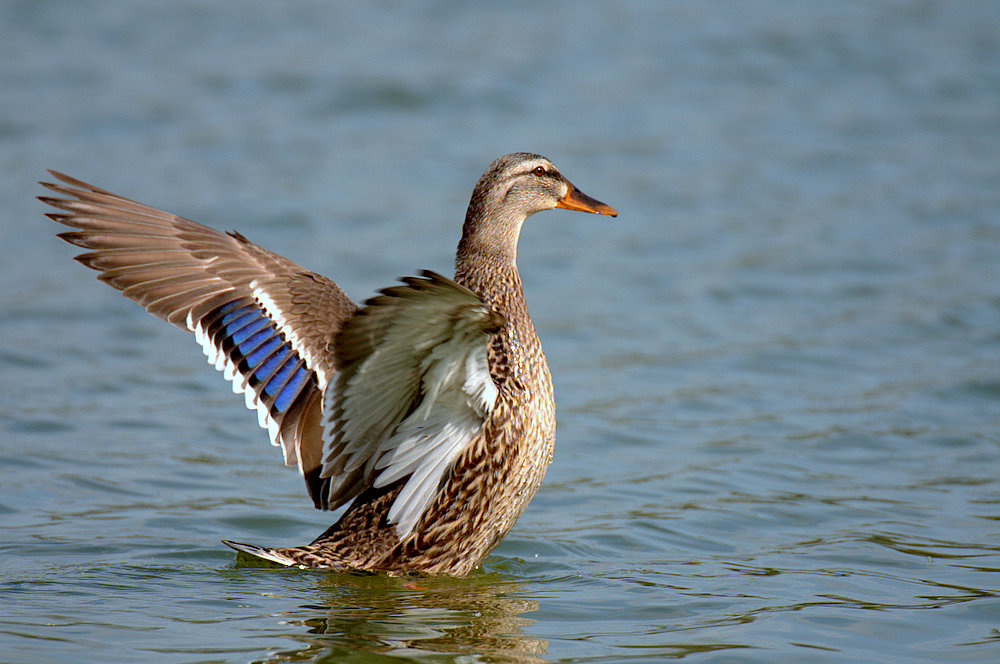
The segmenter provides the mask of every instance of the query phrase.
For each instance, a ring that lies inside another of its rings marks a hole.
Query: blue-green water
[[[516,3],[474,6],[456,2],[356,5],[323,2],[139,3],[109,1],[0,3],[0,533],[0,660],[7,662],[485,661],[918,662],[1000,661],[1000,5],[992,2]],[[330,517],[311,509],[300,481],[189,337],[142,312],[77,265],[34,199],[47,166],[220,228],[232,228],[336,280],[357,300],[422,267],[448,272],[470,188],[493,157],[516,149],[546,153],[582,190],[620,209],[618,220],[550,211],[530,218],[522,237],[519,266],[556,385],[559,431],[555,461],[539,494],[510,535],[476,573],[464,579],[398,579],[238,566],[220,538],[271,544],[303,544],[328,525]]]

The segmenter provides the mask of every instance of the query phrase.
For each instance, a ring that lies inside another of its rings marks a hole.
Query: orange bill
[[[570,183],[569,189],[565,196],[558,200],[556,206],[558,208],[608,215],[616,217],[618,213],[614,208],[595,199],[583,193]]]

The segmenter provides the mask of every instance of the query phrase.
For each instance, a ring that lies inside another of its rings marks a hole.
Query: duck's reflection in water
[[[546,652],[547,642],[524,633],[524,628],[533,622],[527,615],[537,610],[538,602],[524,596],[524,587],[495,573],[474,572],[465,578],[401,577],[332,573],[315,578],[316,602],[282,615],[285,624],[302,628],[301,632],[283,634],[301,642],[298,647],[279,651],[260,662],[301,662],[382,661],[363,657],[365,653],[409,660],[451,661],[453,656],[461,661],[542,662],[540,655]]]

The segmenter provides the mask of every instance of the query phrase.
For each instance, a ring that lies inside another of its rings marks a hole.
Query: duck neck
[[[485,238],[475,232],[478,227],[467,222],[456,256],[456,282],[470,289],[486,303],[506,318],[506,322],[492,340],[489,353],[490,371],[494,381],[502,393],[512,390],[528,390],[532,397],[548,405],[541,410],[551,411],[553,398],[551,380],[541,347],[527,309],[521,280],[516,265],[516,239],[523,218],[518,221],[511,235],[512,240],[503,244],[496,243],[497,233],[484,234]],[[554,428],[554,421],[546,425]]]
[[[522,287],[516,264],[517,243],[521,227],[527,215],[504,211],[503,206],[476,195],[479,191],[478,186],[469,205],[463,229],[463,234],[456,253],[456,281],[472,290],[484,301],[509,318],[526,312]]]
[[[530,389],[541,398],[551,398],[551,382],[537,335],[530,318],[524,296],[522,284],[515,263],[511,260],[502,260],[494,254],[465,250],[460,246],[456,262],[456,282],[470,289],[494,310],[505,316],[505,323],[492,339],[488,355],[491,375],[500,392],[505,394],[512,390]]]
[[[521,314],[527,313],[521,280],[515,262],[516,256],[500,254],[482,247],[471,246],[464,241],[459,247],[456,257],[456,267],[455,278],[456,282],[470,289],[484,301],[509,320],[519,318]]]

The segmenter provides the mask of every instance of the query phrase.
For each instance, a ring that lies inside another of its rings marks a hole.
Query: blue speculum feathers
[[[213,344],[223,352],[237,369],[238,373],[246,378],[255,392],[266,395],[272,403],[270,407],[271,412],[286,412],[309,380],[311,374],[289,341],[284,340],[276,326],[259,307],[256,303],[240,299],[226,304],[206,316],[205,320],[214,321],[209,325],[208,334]]]

